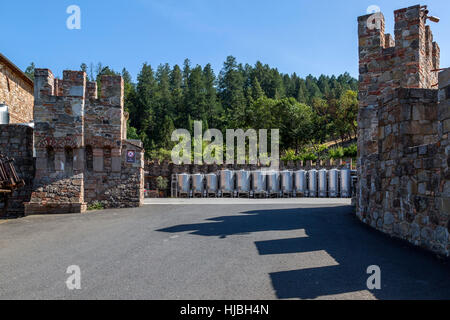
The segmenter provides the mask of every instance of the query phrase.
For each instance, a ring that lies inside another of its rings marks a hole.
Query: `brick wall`
[[[9,107],[10,115],[10,124],[23,123],[30,123],[33,119],[33,105],[34,101],[33,90],[33,82],[27,78],[14,66],[12,66],[10,62],[0,55],[0,103],[4,103]]]
[[[19,177],[25,181],[25,187],[14,191],[12,195],[10,195],[7,215],[20,216],[24,214],[24,207],[23,203],[29,201],[31,196],[34,173],[33,142],[33,129],[30,127],[22,125],[0,125],[0,153],[15,160],[14,165]]]

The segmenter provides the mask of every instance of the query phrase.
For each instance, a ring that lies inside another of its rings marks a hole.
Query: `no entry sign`
[[[135,163],[136,161],[136,152],[131,150],[129,151],[127,151],[127,162],[130,163]]]

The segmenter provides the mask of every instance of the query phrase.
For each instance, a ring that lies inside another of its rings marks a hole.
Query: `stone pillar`
[[[426,88],[430,89],[438,82],[437,73],[430,71],[439,68],[439,48],[436,42],[433,42],[433,35],[429,26],[426,26],[426,14],[425,9],[419,5],[406,8],[398,10],[394,12],[395,20],[395,34],[397,54],[403,62],[395,67],[399,69],[397,73],[400,77],[400,86],[410,88]]]
[[[122,163],[121,154],[121,149],[116,148],[111,150],[111,157],[112,165],[111,163],[112,168],[112,172],[120,172],[121,170],[121,161]]]
[[[53,73],[48,69],[36,69],[35,72],[34,86],[35,104],[39,104],[49,96],[54,95],[54,89],[55,79]]]
[[[79,71],[63,71],[63,83],[62,92],[63,96],[68,97],[80,97],[85,98],[86,80],[86,73]]]
[[[97,82],[88,81],[86,85],[86,99],[97,99],[98,97],[98,93]]]
[[[440,65],[440,49],[439,45],[435,42],[433,42],[432,55],[433,62],[432,62],[434,70],[435,69],[439,69]]]
[[[101,89],[101,100],[104,105],[114,106],[119,107],[124,105],[124,85],[123,78],[119,76],[102,76],[101,79],[102,86]]]
[[[84,172],[85,168],[85,149],[83,148],[78,148],[74,150],[74,152],[73,169],[75,174],[81,173]]]
[[[48,161],[47,156],[47,150],[42,148],[37,148],[35,149],[36,153],[36,168],[35,179],[39,179],[48,175],[47,168],[48,170],[47,161]]]
[[[380,94],[379,87],[379,78],[381,75],[381,66],[377,59],[381,56],[382,50],[385,44],[385,19],[382,13],[378,13],[373,15],[366,15],[358,18],[359,54],[359,99],[360,105],[358,119],[358,151],[362,157],[377,152],[378,147],[376,141],[378,132],[377,111],[377,102]]]
[[[102,172],[104,171],[104,167],[103,150],[102,148],[94,148],[93,151],[93,171],[96,172]]]

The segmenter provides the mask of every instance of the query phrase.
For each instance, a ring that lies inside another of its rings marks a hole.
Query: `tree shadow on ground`
[[[368,290],[366,283],[369,276],[366,272],[369,266],[376,265],[381,268],[381,281],[382,289],[369,291],[378,299],[450,299],[450,266],[437,259],[430,253],[412,246],[405,242],[393,239],[360,223],[354,216],[351,206],[336,207],[258,210],[243,212],[239,215],[210,218],[206,223],[188,224],[169,227],[158,231],[171,233],[186,232],[201,236],[225,238],[232,235],[269,231],[284,231],[302,229],[306,231],[307,237],[255,242],[259,255],[269,255],[303,253],[318,251],[326,251],[339,265],[271,273],[270,277],[277,297],[281,299],[293,298],[310,299],[325,296]]]

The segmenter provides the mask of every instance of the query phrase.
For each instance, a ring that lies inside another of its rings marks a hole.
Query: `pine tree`
[[[251,96],[253,100],[257,100],[265,96],[263,91],[257,78],[255,76],[252,81],[251,94]]]
[[[167,150],[171,150],[173,148],[174,144],[175,143],[171,141],[172,134],[175,129],[175,127],[172,119],[169,115],[165,115],[161,130],[161,142],[160,146],[163,148]]]
[[[191,70],[188,81],[188,84],[185,96],[185,105],[189,114],[193,120],[202,120],[205,118],[207,109],[206,102],[206,93],[204,81],[202,68],[200,66],[196,66],[195,68]]]
[[[155,123],[156,128],[162,128],[166,117],[172,117],[174,112],[172,102],[170,88],[170,68],[168,64],[158,66],[156,74],[157,88],[155,95],[154,111]],[[167,138],[161,130],[154,131],[154,138],[158,146],[158,142],[164,143]]]
[[[132,79],[130,74],[124,67],[122,71],[122,75],[124,82],[124,107],[125,111],[130,113],[130,115],[136,113],[136,90],[135,86],[132,82]]]
[[[244,81],[240,67],[233,56],[229,56],[226,60],[223,68],[219,75],[219,91],[224,109],[229,118],[228,120],[231,125],[238,127],[242,125],[245,120],[246,101],[243,89]]]
[[[221,126],[220,119],[222,112],[222,110],[217,97],[216,84],[216,77],[213,70],[211,65],[207,64],[203,70],[203,77],[204,81],[205,91],[206,116],[208,124],[212,128],[218,128]]]
[[[182,72],[179,66],[175,65],[172,70],[170,74],[170,85],[172,105],[174,110],[174,122],[177,128],[182,128],[183,124],[187,123],[187,116],[184,112],[183,89],[183,77]]]
[[[183,71],[182,76],[183,74],[182,80],[183,88],[187,88],[188,84],[188,80],[190,75],[191,70],[190,61],[189,59],[185,59],[183,65]]]
[[[155,105],[154,107],[157,85],[152,67],[145,62],[138,77],[136,107],[136,113],[133,118],[132,122],[141,134],[145,137],[146,149],[149,150],[154,143],[152,138],[153,134],[157,129],[155,126],[154,113]]]

